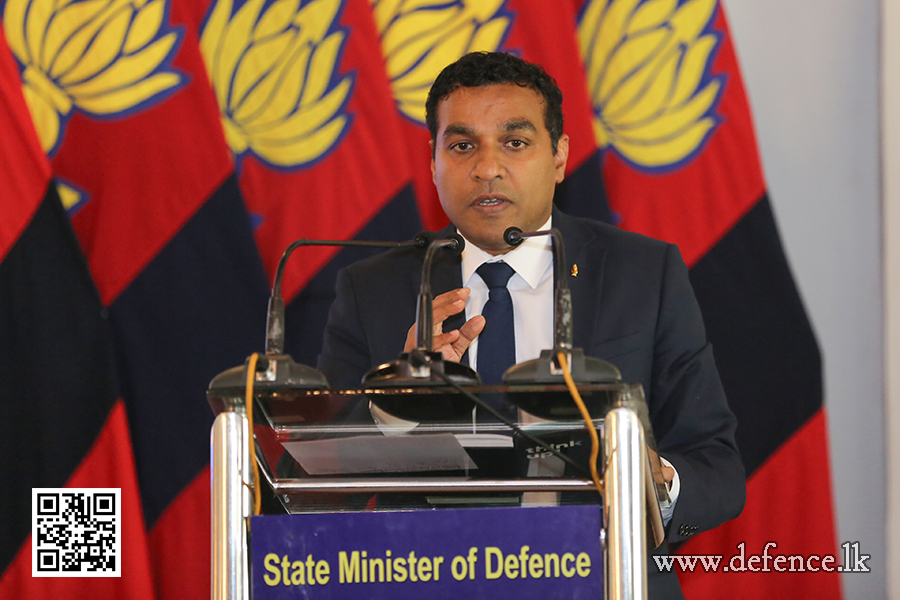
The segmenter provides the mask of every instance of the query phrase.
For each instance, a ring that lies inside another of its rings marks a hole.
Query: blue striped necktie
[[[506,284],[515,272],[513,268],[503,262],[483,263],[476,271],[489,288],[489,298],[484,307],[482,313],[486,321],[485,326],[478,338],[477,361],[477,369],[484,385],[498,385],[502,383],[502,374],[514,364],[516,359],[514,321],[512,299]]]

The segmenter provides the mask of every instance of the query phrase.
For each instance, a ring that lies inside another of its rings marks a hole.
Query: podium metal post
[[[605,478],[605,496],[607,560],[607,599],[612,600],[645,600],[647,596],[647,552],[645,482],[648,461],[643,432],[639,418],[634,411],[620,406],[609,411],[605,418],[605,453],[607,460]]]
[[[250,438],[247,417],[235,410],[219,413],[214,422],[211,435],[212,503],[211,511],[212,529],[212,569],[211,600],[249,600],[249,559],[247,535],[251,503],[249,488],[250,471],[248,442]]]

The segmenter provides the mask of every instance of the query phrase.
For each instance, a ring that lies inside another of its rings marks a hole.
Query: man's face
[[[550,216],[555,185],[563,180],[568,153],[568,136],[561,136],[556,153],[552,152],[550,136],[544,122],[543,97],[537,91],[512,84],[498,84],[474,88],[460,87],[439,104],[437,111],[438,126],[431,168],[442,206],[449,219],[467,239],[491,254],[502,254],[510,249],[503,241],[503,233],[511,225],[526,231],[537,230]]]

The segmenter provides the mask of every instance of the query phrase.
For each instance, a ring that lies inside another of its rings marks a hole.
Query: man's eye
[[[507,145],[515,149],[525,148],[526,144],[523,140],[515,139],[507,142]]]
[[[471,143],[467,142],[459,142],[452,145],[451,149],[455,150],[464,151],[468,151],[473,147]]]

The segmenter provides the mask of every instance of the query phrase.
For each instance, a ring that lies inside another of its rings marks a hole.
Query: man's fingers
[[[458,299],[465,299],[470,293],[470,288],[458,288],[441,294],[434,298],[433,302],[433,306],[436,307],[446,304],[448,304]]]
[[[669,487],[674,478],[676,472],[675,469],[664,462],[655,451],[648,447],[647,452],[652,464],[658,463],[660,467],[660,472],[653,472],[653,478],[656,483],[665,483]]]
[[[435,298],[433,302],[433,320],[436,330],[438,325],[449,317],[458,313],[465,309],[465,300],[469,294],[469,289],[465,288],[460,288],[440,295]]]
[[[462,353],[455,359],[446,355],[444,348],[456,342],[459,335],[458,331],[443,333],[442,324],[447,318],[460,312],[465,309],[465,300],[471,291],[467,288],[460,288],[438,295],[432,302],[433,318],[433,346],[435,351],[443,351],[447,359],[458,361]],[[403,352],[410,352],[415,346],[416,342],[417,324],[413,324],[408,332]],[[456,351],[451,350],[451,354]]]
[[[438,327],[438,311],[435,309],[435,334],[433,338],[433,349],[442,353],[444,359],[459,362],[472,341],[481,333],[485,325],[484,316],[478,315],[470,319],[459,329],[442,333]],[[409,330],[404,351],[409,352],[415,345],[416,326],[414,325]],[[443,307],[451,311],[456,301],[451,294],[462,291],[468,296],[468,290],[455,290],[441,296],[449,296],[450,302],[446,302],[447,298],[442,299]],[[448,313],[448,316],[459,311]]]
[[[446,360],[452,360],[458,362],[462,356],[462,352],[457,353],[454,346],[460,336],[460,330],[453,330],[449,332],[434,335],[433,340],[433,350],[441,352]],[[404,349],[404,352],[410,352],[415,346],[416,326],[414,325],[409,331]]]
[[[403,352],[409,352],[415,347],[416,339],[416,335],[417,325],[413,324],[408,331],[408,333],[404,347]]]
[[[459,330],[459,337],[453,344],[456,352],[461,358],[470,344],[482,331],[485,325],[485,319],[482,315],[477,315],[465,323]]]
[[[434,340],[434,350],[442,353],[444,359],[457,362],[461,359],[461,354],[456,353],[454,345],[460,334],[459,330],[454,330],[435,337]]]
[[[670,483],[674,480],[675,472],[675,468],[667,466],[663,464],[662,469],[663,478],[666,483]]]

